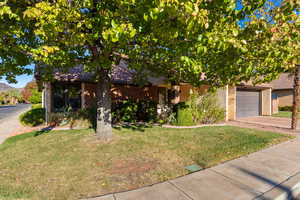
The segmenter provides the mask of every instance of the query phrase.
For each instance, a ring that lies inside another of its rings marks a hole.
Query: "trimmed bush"
[[[180,108],[177,112],[177,118],[176,125],[181,126],[192,126],[197,124],[194,122],[192,113],[190,109],[188,108]]]
[[[133,122],[133,123],[138,121],[149,122],[153,122],[157,120],[157,105],[155,102],[151,101],[141,101],[127,100],[123,100],[125,101],[114,102],[112,105],[112,115],[113,121],[114,123],[121,122]]]
[[[24,125],[33,127],[36,126],[40,125],[44,123],[45,123],[45,110],[42,108],[34,108],[20,115],[20,122]]]

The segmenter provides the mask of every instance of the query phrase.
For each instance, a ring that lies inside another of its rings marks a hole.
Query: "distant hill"
[[[7,84],[4,83],[0,83],[0,92],[3,92],[4,91],[16,89],[17,88],[12,87]]]

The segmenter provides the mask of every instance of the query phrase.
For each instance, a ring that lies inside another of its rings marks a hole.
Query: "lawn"
[[[279,111],[279,113],[271,115],[274,117],[278,117],[291,118],[292,114],[292,112],[288,111]],[[298,115],[298,118],[300,118],[300,112]]]
[[[240,128],[228,126],[222,127],[209,127],[194,129],[169,129],[157,127],[135,129],[114,129],[115,137],[110,143],[105,143],[95,140],[92,130],[55,131],[43,134],[35,132],[9,138],[4,144],[0,145],[0,199],[72,199],[85,198],[91,196],[132,189],[170,179],[187,174],[185,166],[193,164],[198,164],[206,168],[237,157],[257,151],[268,146],[288,140],[289,136],[268,132]]]

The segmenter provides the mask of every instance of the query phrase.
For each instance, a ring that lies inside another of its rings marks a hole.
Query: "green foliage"
[[[20,122],[24,125],[34,127],[34,126],[43,125],[41,124],[45,123],[45,110],[42,108],[34,108],[20,115]]]
[[[21,103],[24,102],[24,101],[19,90],[15,89],[11,89],[13,90],[3,91],[5,92],[0,92],[0,105],[11,104]]]
[[[30,64],[45,66],[41,78],[49,82],[53,76],[53,71],[58,68],[66,71],[78,64],[83,64],[85,71],[96,73],[96,82],[101,83],[102,79],[109,76],[114,65],[119,63],[122,58],[129,58],[129,68],[135,70],[143,80],[149,77],[163,76],[170,82],[186,82],[195,85],[205,84],[217,87],[239,83],[250,80],[254,83],[269,81],[276,78],[281,72],[294,69],[292,64],[299,63],[300,20],[295,11],[298,7],[294,0],[286,0],[280,7],[270,8],[265,0],[244,0],[242,9],[236,9],[236,0],[216,1],[192,1],[180,0],[168,1],[164,0],[148,1],[124,0],[109,0],[97,1],[93,0],[71,1],[66,0],[48,1],[8,0],[0,3],[0,52],[1,64],[0,77],[5,76],[9,81],[14,82],[17,75],[32,72],[26,66]],[[250,19],[243,28],[239,26],[239,22],[244,21],[246,15]]]
[[[291,106],[281,106],[280,108],[279,106],[279,111],[288,111],[292,112],[293,107]],[[300,107],[299,106],[298,111],[300,111]]]
[[[64,112],[51,113],[50,118],[50,122],[54,125],[66,126],[70,126],[70,128],[74,128],[78,127],[83,128],[95,128],[96,126],[96,108],[84,108],[86,109],[82,109],[75,111],[68,110],[68,109]]]
[[[199,124],[210,124],[219,122],[225,119],[225,111],[224,109],[220,107],[216,94],[217,93],[215,93],[210,92],[203,95],[200,95],[197,93],[192,94],[189,101],[185,103],[181,103],[177,105],[176,105],[175,109],[176,115],[176,119],[172,124],[178,125],[181,126],[187,126]]]
[[[33,109],[42,108],[42,104],[34,104],[30,107]]]
[[[203,95],[200,95],[196,93],[192,94],[191,97],[190,101],[188,102],[189,106],[191,109],[194,121],[195,121],[202,124],[206,124],[215,123],[221,121],[225,119],[225,111],[224,109],[220,107],[216,93],[210,92],[207,93]]]
[[[124,101],[114,102],[112,106],[112,117],[114,122],[135,122],[139,121],[148,122],[152,122],[156,121],[157,117],[157,105],[155,102],[151,101],[147,101],[141,100],[142,101],[126,100],[122,100]]]
[[[182,108],[182,107],[177,110],[177,116],[176,125],[181,126],[191,126],[196,125],[196,123],[193,119],[193,116],[190,108],[188,107]]]
[[[61,0],[57,1],[33,1],[21,0],[15,1],[9,0],[1,3],[0,12],[0,38],[6,38],[0,41],[1,55],[2,61],[1,65],[4,70],[0,70],[0,76],[5,75],[9,80],[14,81],[16,75],[31,72],[25,65],[43,63],[48,65],[46,70],[45,79],[49,80],[54,68],[68,69],[78,63],[84,64],[86,70],[94,72],[100,69],[109,69],[126,54],[130,59],[129,67],[146,75],[163,75],[171,81],[185,81],[193,84],[208,83],[214,86],[220,86],[230,83],[235,83],[253,76],[257,77],[270,71],[271,67],[266,70],[262,67],[275,62],[268,62],[276,57],[268,53],[262,54],[263,50],[268,50],[270,38],[269,30],[265,20],[255,20],[242,30],[237,23],[246,16],[251,16],[260,9],[264,9],[265,0],[244,0],[242,9],[236,9],[236,0],[212,2],[208,1],[185,1],[181,0],[171,1],[160,0],[154,1],[119,0],[103,1],[96,1],[92,0],[74,1]],[[259,54],[252,53],[250,43],[254,45],[258,43],[264,47],[259,49]],[[284,14],[295,9],[288,0]],[[254,66],[254,61],[265,60],[266,54],[268,58],[264,65]],[[202,74],[206,74],[206,79],[198,79]],[[283,56],[276,60],[283,64]],[[264,33],[257,37],[256,31]],[[278,70],[272,69],[274,75]],[[283,44],[282,48],[289,46]]]
[[[279,107],[279,111],[292,111],[292,106],[281,106],[283,107]]]
[[[32,89],[31,92],[31,96],[29,98],[30,103],[33,104],[38,104],[42,102],[42,93],[37,90],[39,89],[34,88],[36,89]]]

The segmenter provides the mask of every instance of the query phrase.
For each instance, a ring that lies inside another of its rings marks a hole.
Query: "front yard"
[[[276,114],[271,115],[274,117],[276,117],[291,118],[292,114],[292,112],[288,111],[280,111]],[[300,113],[298,113],[298,118],[300,118]]]
[[[209,127],[194,129],[167,129],[158,127],[129,129],[114,129],[115,137],[111,142],[107,143],[96,141],[92,130],[55,131],[43,134],[36,132],[16,136],[7,140],[4,144],[0,145],[0,199],[75,199],[136,188],[181,176],[188,173],[184,167],[193,164],[197,164],[203,167],[207,167],[257,151],[268,146],[288,140],[289,136],[268,132],[226,126],[224,127]]]

